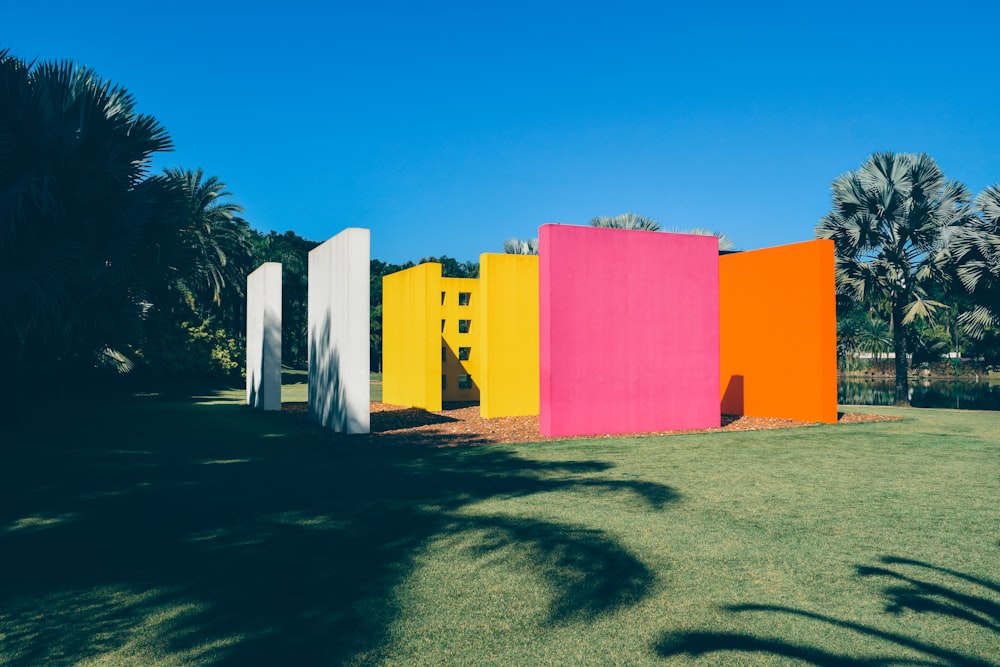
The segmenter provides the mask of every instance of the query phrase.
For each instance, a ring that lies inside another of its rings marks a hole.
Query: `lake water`
[[[913,407],[949,408],[987,410],[1000,410],[1000,383],[984,381],[975,382],[952,380],[910,380],[910,402]],[[894,381],[887,379],[848,378],[840,377],[838,383],[838,402],[842,404],[869,405],[894,405]]]

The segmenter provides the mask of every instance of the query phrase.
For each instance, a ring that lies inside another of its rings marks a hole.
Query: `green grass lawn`
[[[308,374],[305,370],[294,370],[285,368],[282,373],[282,402],[307,402]],[[370,373],[370,401],[382,401],[382,373]],[[230,391],[218,393],[219,398],[239,402],[245,402],[245,389],[235,389]]]
[[[878,409],[905,417],[903,422],[802,428],[776,431],[589,440],[444,449],[361,446],[331,436],[296,414],[254,412],[240,404],[240,391],[197,397],[144,396],[85,404],[3,429],[0,468],[0,665],[293,665],[655,665],[659,664],[1000,665],[1000,414],[980,412]]]

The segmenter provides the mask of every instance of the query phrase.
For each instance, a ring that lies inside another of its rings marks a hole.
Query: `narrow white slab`
[[[282,296],[282,267],[280,263],[267,262],[247,276],[246,388],[248,405],[254,408],[268,410],[281,410]]]
[[[369,374],[370,314],[370,230],[349,227],[313,250],[308,255],[308,347],[309,363],[308,386],[308,412],[311,419],[337,432],[352,434],[370,433],[370,378]]]

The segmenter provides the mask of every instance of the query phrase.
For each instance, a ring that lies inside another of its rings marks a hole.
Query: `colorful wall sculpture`
[[[538,415],[539,409],[539,261],[537,256],[497,254],[482,254],[480,258],[480,335],[479,342],[480,412],[483,417]]]
[[[268,410],[281,410],[282,294],[282,267],[280,263],[269,262],[262,265],[247,276],[246,382],[247,404],[254,408]]]
[[[390,404],[416,407],[431,411],[440,411],[442,398],[441,379],[441,296],[442,289],[441,264],[426,263],[383,277],[383,401]]]
[[[721,413],[727,414],[782,418],[835,423],[837,419],[836,336],[834,244],[829,239],[724,255],[719,260],[721,368]]]
[[[425,264],[385,277],[383,291],[383,395],[385,402],[439,411],[444,400],[479,400],[483,417],[540,414],[540,431],[549,437],[717,427],[724,413],[830,422],[836,422],[834,261],[832,242],[818,241],[719,256],[716,237],[551,225],[540,228],[540,257],[488,254],[480,256],[480,281],[442,278],[440,264]],[[459,374],[468,387],[457,394]]]
[[[370,432],[369,326],[370,310],[370,233],[367,229],[347,228],[308,253],[308,348],[309,364],[308,411],[310,418],[337,432],[352,434]]]
[[[545,436],[640,432],[719,426],[719,342],[718,243],[715,237],[544,224],[540,229],[540,430]]]

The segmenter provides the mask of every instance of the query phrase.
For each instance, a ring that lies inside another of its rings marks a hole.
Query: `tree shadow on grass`
[[[587,620],[638,602],[655,583],[655,576],[646,566],[602,531],[584,528],[564,527],[554,533],[551,524],[528,519],[505,517],[491,517],[475,521],[475,527],[486,530],[486,538],[473,550],[480,556],[516,543],[526,561],[537,569],[553,594],[549,606],[549,621],[553,623]]]
[[[882,667],[888,665],[934,665],[938,666],[999,667],[1000,662],[935,644],[932,637],[908,635],[881,629],[819,613],[784,606],[746,604],[723,607],[724,611],[736,614],[751,613],[781,614],[817,622],[826,626],[825,634],[832,630],[853,633],[860,637],[879,640],[883,647],[883,655],[862,658],[840,654],[815,646],[792,642],[779,638],[727,632],[699,632],[665,634],[654,648],[661,657],[681,655],[700,656],[734,651],[798,659],[808,664],[828,666]],[[882,557],[880,566],[856,566],[857,575],[863,577],[883,577],[899,583],[885,587],[882,593],[886,600],[885,613],[897,615],[907,611],[936,614],[1000,633],[1000,586],[997,582],[916,560],[894,557]],[[931,574],[948,584],[931,581]]]
[[[338,664],[377,661],[389,642],[387,631],[402,611],[397,591],[408,578],[426,544],[445,535],[468,532],[487,536],[478,548],[487,551],[508,546],[533,555],[525,561],[552,588],[551,621],[598,616],[644,598],[655,582],[655,575],[609,532],[549,521],[463,513],[464,507],[486,500],[555,492],[596,493],[661,509],[677,498],[673,490],[660,484],[609,479],[610,464],[600,461],[541,461],[522,458],[510,450],[484,447],[460,449],[372,447],[366,439],[328,439],[328,432],[281,413],[263,413],[241,407],[145,398],[83,408],[61,421],[42,421],[14,432],[0,456],[0,665],[75,664],[91,659],[196,664]]]

